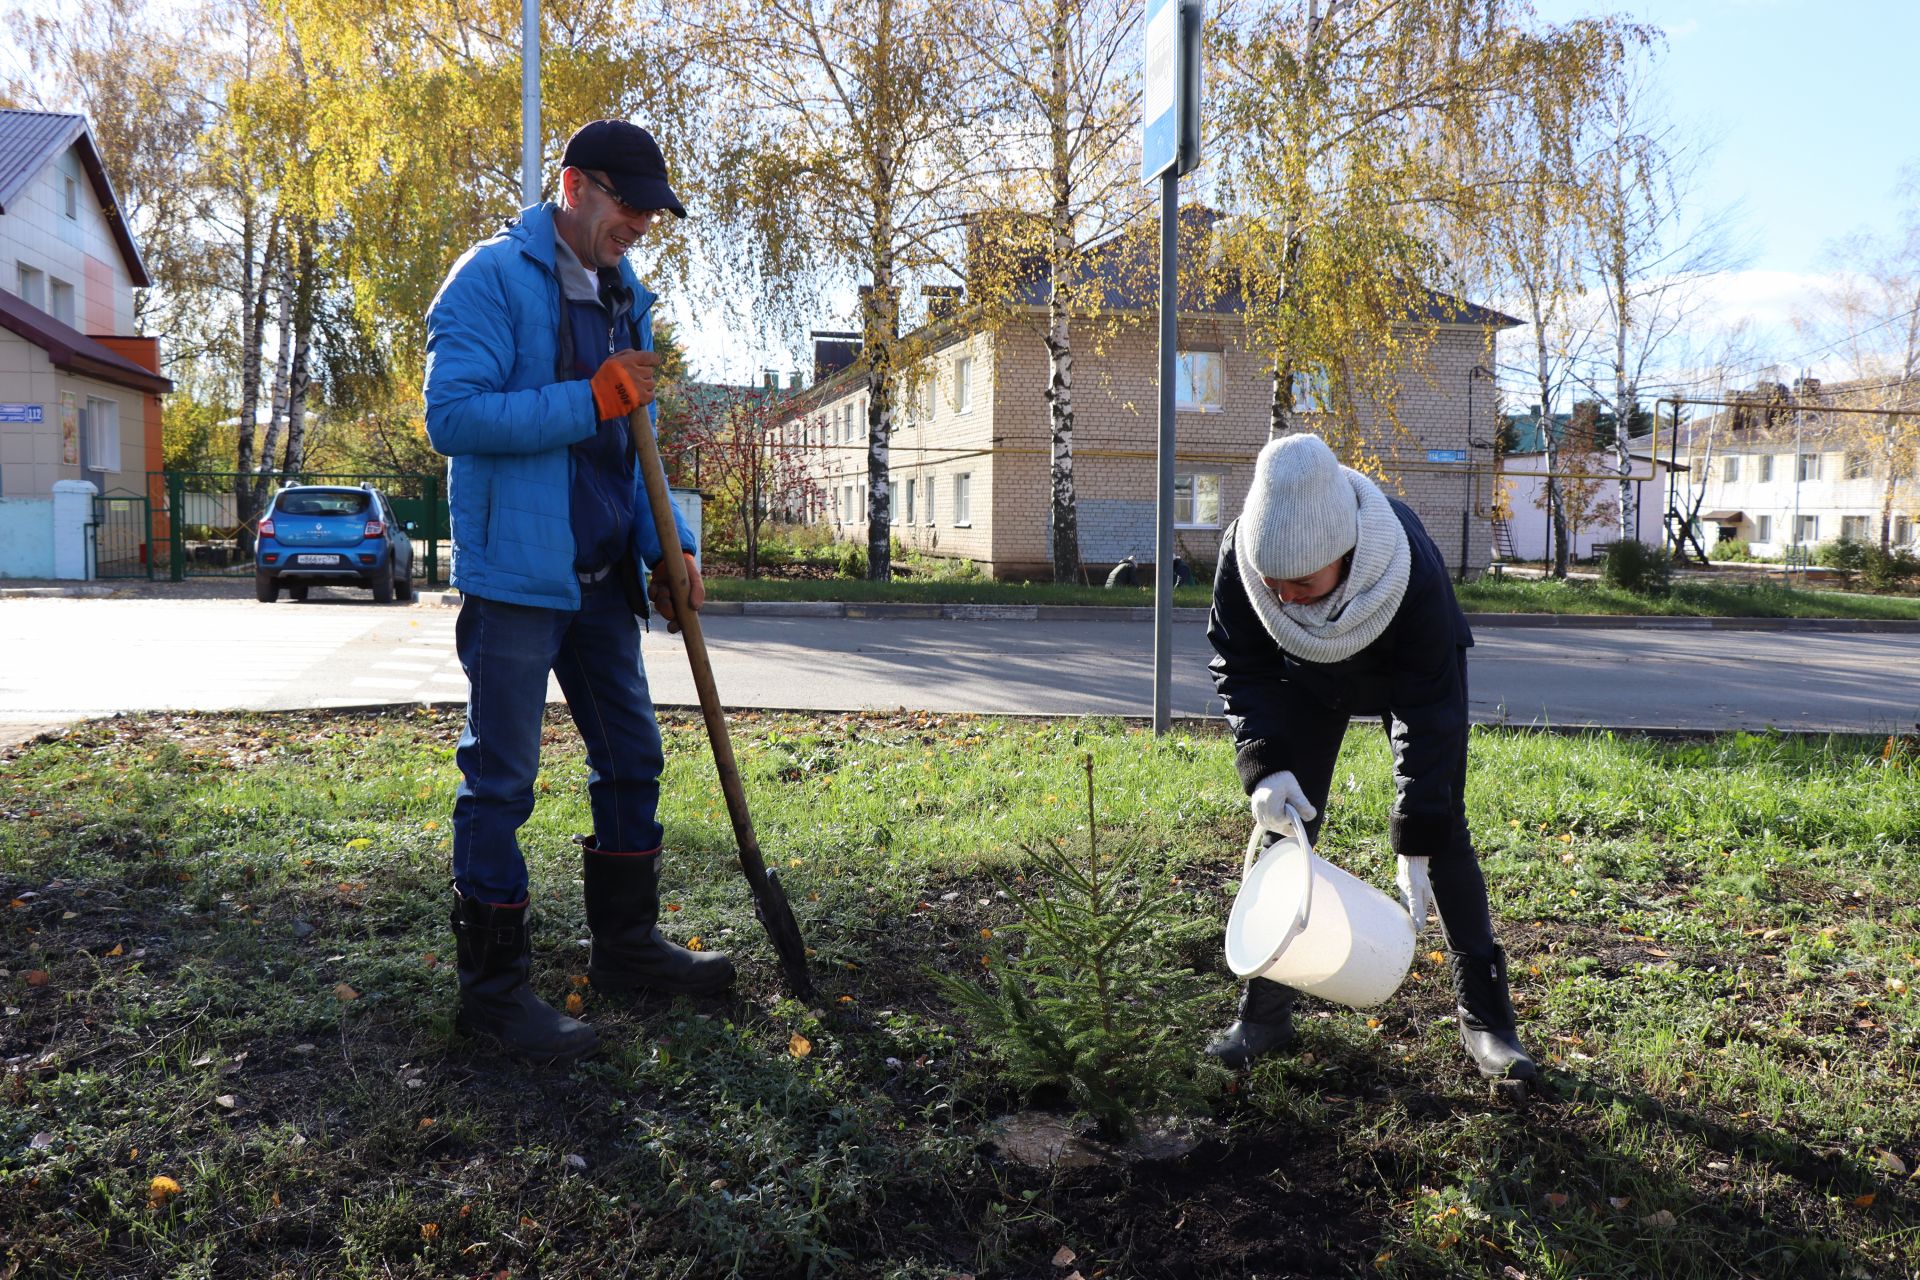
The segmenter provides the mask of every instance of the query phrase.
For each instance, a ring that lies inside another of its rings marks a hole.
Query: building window
[[[1293,372],[1291,379],[1292,408],[1299,412],[1324,412],[1331,408],[1332,400],[1330,375],[1324,365],[1312,369]]]
[[[17,263],[17,292],[26,303],[38,309],[46,310],[45,278],[44,273],[23,263]]]
[[[1797,518],[1795,544],[1800,545],[1810,545],[1819,542],[1819,516],[1802,515]]]
[[[1220,478],[1217,474],[1191,473],[1176,475],[1174,486],[1174,521],[1177,527],[1219,528]]]
[[[1727,483],[1736,483],[1740,480],[1741,465],[1741,459],[1737,454],[1723,458],[1722,471],[1723,481]]]
[[[88,397],[86,409],[86,469],[98,472],[118,472],[121,468],[118,401]]]
[[[1219,351],[1206,352],[1178,352],[1174,376],[1176,409],[1188,411],[1220,411],[1224,406],[1223,356]]]
[[[1844,475],[1846,480],[1858,480],[1870,478],[1871,473],[1870,456],[1864,451],[1855,450],[1844,454]]]
[[[924,524],[928,527],[935,525],[937,485],[935,479],[929,478],[924,487]]]
[[[1841,537],[1854,542],[1865,542],[1868,538],[1868,517],[1861,515],[1842,516]]]
[[[1896,547],[1902,547],[1908,545],[1913,539],[1912,521],[1909,517],[1899,516],[1892,521],[1892,544]]]
[[[78,207],[78,185],[74,177],[68,176],[64,180],[64,214],[70,219],[77,219]]]
[[[955,527],[971,527],[970,498],[971,474],[955,475],[953,484],[954,506],[953,523]]]
[[[1759,483],[1770,483],[1774,477],[1774,456],[1770,454],[1758,456],[1758,474],[1757,479]]]
[[[1802,481],[1817,481],[1821,474],[1821,454],[1799,454],[1797,465],[1797,480]]]
[[[50,281],[49,311],[58,321],[69,326],[74,326],[76,313],[74,285],[53,277]]]
[[[870,518],[870,509],[868,503],[868,493],[867,486],[863,481],[857,488],[857,502],[858,522],[867,522]]]
[[[841,524],[853,524],[853,507],[855,491],[853,484],[847,484],[842,487],[841,513]]]
[[[910,526],[915,522],[916,481],[910,478],[906,480],[904,490],[903,523]]]
[[[973,361],[971,357],[958,357],[953,362],[953,405],[956,414],[964,414],[970,411],[971,385],[971,369]]]

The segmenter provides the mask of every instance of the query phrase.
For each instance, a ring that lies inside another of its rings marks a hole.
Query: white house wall
[[[1542,560],[1550,557],[1549,520],[1542,503],[1547,467],[1543,454],[1508,455],[1501,460],[1501,484],[1511,514],[1509,524],[1514,552],[1523,560]],[[1665,539],[1664,518],[1667,493],[1667,468],[1662,464],[1652,464],[1653,479],[1636,482],[1636,517],[1633,540],[1658,545]],[[1569,553],[1574,559],[1587,559],[1596,554],[1596,547],[1619,540],[1618,524],[1610,513],[1569,537]],[[1645,475],[1651,466],[1646,458],[1635,458],[1634,473]],[[1606,494],[1611,497],[1614,488],[1609,481]]]
[[[1790,442],[1770,448],[1744,445],[1737,451],[1717,451],[1708,470],[1700,512],[1739,511],[1743,519],[1734,527],[1736,540],[1747,542],[1754,555],[1779,556],[1794,545],[1793,529],[1796,515],[1818,522],[1804,542],[1810,546],[1840,538],[1848,517],[1865,520],[1865,541],[1878,543],[1884,480],[1872,478],[1845,479],[1846,453],[1839,449],[1805,449],[1802,456],[1818,458],[1818,476],[1796,483],[1796,456]],[[1907,525],[1907,537],[1896,542],[1912,542],[1918,497],[1916,478],[1908,476],[1897,481],[1893,511],[1897,523]],[[1759,481],[1761,456],[1773,458],[1771,480]],[[1727,479],[1728,461],[1738,457],[1739,478]],[[1716,528],[1710,525],[1700,535],[1709,545],[1716,539]],[[1761,516],[1769,518],[1763,531]]]
[[[77,148],[70,148],[44,167],[0,216],[0,287],[17,294],[21,288],[20,269],[22,265],[42,272],[41,297],[34,304],[52,312],[51,281],[58,280],[73,286],[76,295],[72,326],[89,335],[126,335],[135,333],[131,281],[108,219],[102,214],[96,192],[85,172]],[[70,178],[76,183],[76,217],[65,214],[65,184]]]

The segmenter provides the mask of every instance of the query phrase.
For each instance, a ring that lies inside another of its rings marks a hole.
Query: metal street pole
[[[1153,721],[1155,735],[1164,735],[1170,727],[1172,652],[1173,538],[1174,467],[1176,444],[1176,373],[1178,305],[1177,266],[1178,165],[1168,167],[1161,180],[1159,362],[1154,631],[1154,688]]]
[[[522,162],[521,207],[530,207],[541,200],[540,94],[540,48],[539,39],[540,17],[539,0],[522,0]]]

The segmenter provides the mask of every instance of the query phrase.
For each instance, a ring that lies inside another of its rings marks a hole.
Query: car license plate
[[[299,564],[314,565],[329,565],[337,563],[337,557],[333,555],[307,554],[302,554],[295,557],[295,562]]]

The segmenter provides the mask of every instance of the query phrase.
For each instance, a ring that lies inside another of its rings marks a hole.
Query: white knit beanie
[[[1322,439],[1308,432],[1271,440],[1258,454],[1254,478],[1242,511],[1236,549],[1241,554],[1249,554],[1254,568],[1265,578],[1288,580],[1306,577],[1338,561],[1357,545],[1359,530],[1359,501],[1345,469]]]

